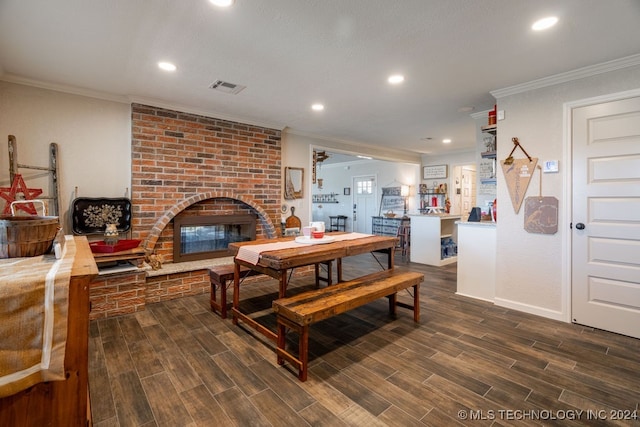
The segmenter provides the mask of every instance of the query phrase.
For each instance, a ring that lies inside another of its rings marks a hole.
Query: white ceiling
[[[110,98],[174,107],[218,117],[283,128],[299,133],[424,153],[469,149],[475,145],[474,122],[469,112],[458,112],[461,107],[474,107],[476,112],[490,109],[494,103],[490,91],[640,53],[640,0],[396,0],[237,0],[233,7],[222,11],[204,0],[0,0],[0,79],[68,90],[77,93],[100,93]],[[236,96],[214,91],[207,87],[217,79],[248,86]],[[535,33],[529,28],[534,20],[552,14],[560,18],[558,25],[545,33]],[[403,73],[407,80],[398,87],[385,83],[391,73]],[[157,69],[157,61],[171,61],[179,67],[173,74]],[[323,102],[327,108],[318,114],[309,108],[313,102]],[[442,138],[452,138],[452,144],[442,145]]]

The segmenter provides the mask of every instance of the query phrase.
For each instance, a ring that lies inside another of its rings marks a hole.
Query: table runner
[[[64,361],[67,332],[68,295],[71,272],[76,251],[75,242],[72,236],[66,236],[62,257],[58,261],[52,253],[36,257],[0,259],[0,340],[0,397],[9,396],[40,382],[65,379]]]
[[[310,244],[304,243],[299,243],[294,240],[287,240],[289,241],[267,243],[261,244],[241,246],[236,256],[240,260],[256,265],[259,261],[261,253],[271,251],[294,248],[299,248],[302,246],[307,246]],[[330,235],[336,241],[341,241],[352,240],[360,238],[370,237],[373,235],[353,232],[344,234]],[[320,244],[331,244],[329,243],[317,243]]]

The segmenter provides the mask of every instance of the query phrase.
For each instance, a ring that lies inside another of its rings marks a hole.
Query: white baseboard
[[[463,293],[457,292],[454,294],[461,296],[476,299],[489,302],[494,303],[494,300],[492,299],[484,298],[476,296],[470,295]]]
[[[543,317],[567,323],[566,317],[563,312],[548,309],[523,303],[505,299],[499,298],[495,298],[494,303],[495,305]]]

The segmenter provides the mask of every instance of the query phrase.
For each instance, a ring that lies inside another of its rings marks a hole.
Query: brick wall
[[[141,239],[146,250],[162,255],[164,263],[171,262],[173,257],[173,218],[182,213],[190,215],[231,215],[253,213],[258,215],[256,237],[275,237],[277,230],[274,224],[280,224],[281,180],[281,132],[276,130],[138,104],[132,104],[132,238]],[[210,286],[207,270],[199,270],[181,273],[147,276],[145,272],[133,272],[100,276],[91,285],[91,320],[144,310],[146,304],[179,297],[209,292]]]
[[[143,240],[145,249],[161,254],[165,262],[172,260],[172,218],[185,210],[193,210],[210,212],[219,209],[221,214],[256,213],[259,218],[257,237],[273,237],[276,232],[274,224],[280,224],[280,209],[282,172],[281,161],[281,132],[277,130],[143,105],[132,104],[132,237]]]

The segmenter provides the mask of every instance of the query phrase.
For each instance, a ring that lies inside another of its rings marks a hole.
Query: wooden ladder
[[[17,144],[16,136],[8,135],[8,144],[10,168],[10,182],[13,182],[15,175],[19,173],[19,168],[46,171],[50,174],[51,194],[50,196],[37,197],[40,199],[52,200],[51,206],[49,206],[49,215],[60,216],[59,197],[58,166],[58,146],[55,142],[50,143],[49,154],[49,167],[33,166],[18,163]]]

